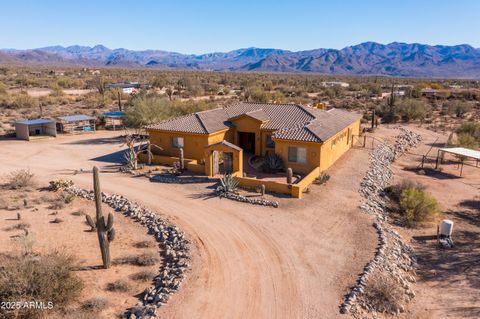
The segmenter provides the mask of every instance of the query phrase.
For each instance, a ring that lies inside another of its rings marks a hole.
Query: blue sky
[[[341,48],[367,41],[389,43],[394,41],[452,45],[467,43],[480,48],[480,0],[408,0],[396,1],[384,0],[344,1],[276,0],[244,0],[232,1],[202,0],[152,1],[142,0],[132,1],[128,0],[36,1],[14,0],[1,3],[0,36],[0,47],[24,49],[55,45],[89,45],[102,44],[110,48],[147,49],[157,49],[187,53],[201,53],[230,50],[247,47],[279,48],[293,50],[304,50],[318,48]]]

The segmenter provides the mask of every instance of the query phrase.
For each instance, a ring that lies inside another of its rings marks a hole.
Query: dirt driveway
[[[71,179],[80,186],[91,188],[91,173],[72,174],[72,170],[89,169],[94,165],[100,166],[104,172],[101,177],[104,192],[123,194],[165,215],[185,231],[193,243],[194,258],[189,276],[180,290],[158,314],[163,318],[328,318],[344,317],[339,314],[338,307],[343,297],[373,254],[377,239],[372,224],[372,217],[361,214],[357,209],[360,199],[357,189],[368,165],[368,152],[363,149],[353,149],[340,159],[330,171],[332,177],[326,186],[313,186],[303,200],[279,198],[280,209],[253,206],[209,196],[208,184],[179,185],[152,183],[143,178],[136,178],[116,172],[112,168],[121,156],[121,141],[114,132],[98,132],[90,135],[66,136],[33,142],[13,141],[0,141],[0,173],[6,173],[15,169],[29,167],[43,183],[55,178]]]

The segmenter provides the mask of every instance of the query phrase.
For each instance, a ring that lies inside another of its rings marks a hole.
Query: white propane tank
[[[442,221],[440,227],[440,235],[448,237],[451,237],[453,229],[453,221],[446,219]]]

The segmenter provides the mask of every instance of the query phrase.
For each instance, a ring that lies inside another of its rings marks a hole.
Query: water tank
[[[449,237],[452,235],[453,227],[453,221],[445,219],[445,220],[442,221],[440,227],[440,235]]]

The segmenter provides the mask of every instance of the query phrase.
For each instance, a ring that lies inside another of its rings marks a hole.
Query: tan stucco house
[[[179,149],[183,148],[188,168],[212,176],[217,172],[215,157],[217,152],[230,155],[223,158],[234,163],[231,166],[234,173],[241,177],[243,153],[250,153],[260,156],[276,153],[281,157],[286,167],[290,167],[296,173],[307,175],[315,169],[322,171],[329,167],[352,146],[354,137],[360,134],[360,115],[339,109],[324,110],[295,104],[273,104],[240,102],[227,107],[208,110],[170,119],[147,127],[150,142],[161,147],[160,158],[167,162],[179,157]]]

